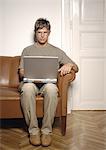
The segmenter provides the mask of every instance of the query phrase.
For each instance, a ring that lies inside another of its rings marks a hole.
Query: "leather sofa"
[[[0,119],[7,119],[12,118],[10,119],[17,118],[23,118],[23,115],[20,104],[20,95],[18,91],[19,81],[18,69],[20,58],[20,56],[8,57],[10,56],[0,56]],[[56,117],[60,117],[61,123],[61,129],[62,135],[65,135],[66,131],[66,126],[67,108],[67,90],[70,82],[72,82],[75,78],[75,74],[76,74],[74,70],[73,69],[71,73],[64,76],[63,77],[58,74],[58,80],[57,85],[59,89],[59,97],[58,95],[59,100],[56,113]],[[41,97],[38,95],[36,99],[37,101],[36,100],[37,106],[36,104],[37,110],[37,117],[43,117],[43,97]]]

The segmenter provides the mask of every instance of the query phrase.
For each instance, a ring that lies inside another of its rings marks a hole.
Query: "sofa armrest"
[[[58,77],[58,81],[57,85],[59,90],[59,95],[61,98],[61,103],[62,113],[61,111],[62,115],[62,116],[66,116],[67,112],[67,97],[69,84],[75,79],[76,75],[75,71],[73,69],[70,73],[63,76],[61,76],[59,72]]]

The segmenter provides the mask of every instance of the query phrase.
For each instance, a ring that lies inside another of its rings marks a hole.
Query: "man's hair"
[[[42,29],[43,27],[48,28],[46,29],[50,31],[51,27],[50,22],[46,19],[42,18],[38,18],[40,19],[37,19],[37,22],[36,20],[34,28],[35,34],[38,29]]]

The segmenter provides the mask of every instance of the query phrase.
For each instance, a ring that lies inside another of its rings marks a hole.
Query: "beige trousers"
[[[36,96],[39,92],[43,94],[44,96],[44,115],[42,123],[42,127],[41,130],[42,134],[47,134],[52,133],[52,126],[54,119],[55,114],[58,101],[57,97],[58,95],[58,89],[56,85],[51,83],[44,84],[39,91],[38,87],[33,83],[24,83],[21,89],[21,104],[23,111],[26,123],[27,123],[28,127],[29,134],[35,135],[39,133],[40,131],[40,129],[38,127],[38,122],[37,117],[35,111],[36,113]]]

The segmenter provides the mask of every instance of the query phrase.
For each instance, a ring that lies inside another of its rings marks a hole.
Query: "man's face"
[[[42,45],[46,44],[48,41],[48,39],[50,32],[45,26],[44,28],[40,29],[39,28],[36,32],[36,39],[39,44]]]

